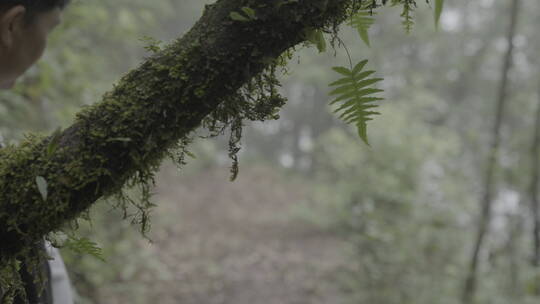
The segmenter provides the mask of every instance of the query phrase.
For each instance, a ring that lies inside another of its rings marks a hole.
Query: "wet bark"
[[[255,76],[259,74],[284,52],[305,40],[305,29],[329,27],[344,20],[347,10],[353,1],[349,0],[316,1],[310,0],[271,2],[264,0],[220,0],[206,8],[203,16],[186,35],[146,60],[140,67],[127,74],[98,104],[88,108],[78,115],[74,124],[55,137],[31,140],[17,147],[5,148],[0,159],[0,256],[3,261],[25,254],[25,248],[31,248],[47,233],[57,230],[89,208],[97,199],[116,193],[132,178],[145,178],[144,174],[157,168],[166,154],[176,143],[201,125],[201,121]],[[231,12],[241,12],[246,5],[257,11],[257,18],[249,21],[236,21],[231,18]],[[35,182],[38,175],[48,182],[48,197],[44,197]]]
[[[496,105],[496,114],[492,132],[492,141],[489,148],[486,168],[484,174],[484,181],[483,194],[480,203],[481,213],[479,219],[477,232],[470,259],[468,273],[466,278],[462,296],[462,303],[467,304],[474,303],[474,299],[477,291],[477,276],[481,250],[487,236],[489,232],[489,228],[492,215],[492,203],[495,184],[495,171],[497,164],[501,138],[501,129],[504,111],[508,93],[509,72],[512,64],[512,56],[514,48],[513,42],[515,34],[519,8],[520,0],[513,0],[510,15],[510,23],[507,35],[507,41],[508,47],[504,57],[498,94]]]

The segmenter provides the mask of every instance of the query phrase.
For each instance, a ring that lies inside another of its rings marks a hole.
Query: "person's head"
[[[48,35],[54,27],[60,23],[62,9],[67,5],[70,0],[0,0],[0,88],[11,88],[18,78],[41,57],[45,48]]]

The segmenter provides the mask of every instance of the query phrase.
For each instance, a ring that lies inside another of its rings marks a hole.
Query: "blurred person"
[[[9,89],[13,87],[17,79],[41,57],[46,47],[48,34],[61,22],[62,11],[70,0],[0,0],[0,88]],[[73,304],[73,296],[68,276],[63,262],[57,249],[44,242],[43,247],[51,258],[42,268],[48,278],[47,286],[42,294],[38,293],[39,287],[34,282],[35,276],[27,272],[25,267],[21,267],[20,273],[23,280],[29,304]],[[21,304],[26,303],[23,299],[17,298],[14,304]]]

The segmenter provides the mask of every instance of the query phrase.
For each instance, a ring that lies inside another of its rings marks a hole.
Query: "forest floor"
[[[291,182],[285,183],[280,175],[264,167],[249,168],[245,166],[236,182],[229,182],[227,168],[210,169],[193,175],[181,176],[172,169],[163,170],[159,177],[155,200],[161,202],[154,215],[166,221],[155,221],[152,234],[153,244],[152,249],[166,267],[167,276],[160,284],[167,294],[160,294],[159,304],[296,304],[341,303],[340,292],[336,283],[341,268],[346,267],[343,251],[344,242],[339,237],[301,219],[294,210],[310,207],[306,189],[301,183]]]

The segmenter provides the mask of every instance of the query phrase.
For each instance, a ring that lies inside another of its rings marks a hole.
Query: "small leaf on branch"
[[[368,32],[371,26],[374,24],[375,20],[373,16],[375,13],[371,10],[369,9],[360,11],[351,18],[351,22],[349,24],[356,29],[364,43],[369,47],[370,45],[369,33]]]
[[[230,18],[235,21],[244,22],[248,22],[251,20],[237,12],[231,12],[230,14]]]
[[[62,131],[61,128],[58,128],[52,135],[48,145],[47,148],[47,156],[50,157],[53,155],[56,150],[57,150],[60,139],[61,131]]]
[[[372,95],[384,91],[376,88],[372,86],[384,79],[378,78],[367,78],[375,72],[373,71],[362,71],[368,60],[364,60],[359,63],[351,70],[345,67],[333,67],[334,71],[344,76],[344,77],[330,84],[331,87],[336,87],[329,94],[336,97],[330,104],[333,105],[339,103],[341,104],[333,111],[340,114],[339,118],[343,120],[347,123],[353,123],[356,125],[359,137],[369,146],[367,132],[367,122],[372,120],[372,116],[380,113],[370,110],[378,106],[373,103],[384,99]]]
[[[255,10],[249,7],[242,7],[242,11],[249,17],[249,19],[253,20],[257,19]]]
[[[36,183],[39,191],[44,201],[46,201],[48,196],[48,184],[44,177],[40,176],[37,176],[36,179]]]
[[[443,10],[444,4],[444,0],[435,0],[434,16],[435,20],[435,24],[436,28],[438,28],[441,15]]]
[[[195,154],[189,151],[184,151],[185,154],[190,157],[190,158],[195,159],[197,158]]]
[[[310,28],[305,30],[305,34],[306,40],[307,40],[316,46],[320,53],[325,52],[327,48],[327,44],[325,39],[324,36],[323,31]]]
[[[344,67],[339,67],[339,66],[337,67],[333,67],[332,69],[336,72],[348,77],[340,80],[338,81],[344,81],[344,79],[347,79],[347,81],[351,81],[354,82],[354,79],[350,78],[351,75],[352,77],[352,72],[348,69]]]
[[[104,262],[105,260],[102,249],[96,244],[98,243],[93,242],[86,238],[78,238],[70,237],[63,245],[64,247],[69,249],[79,254],[88,254]]]

